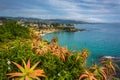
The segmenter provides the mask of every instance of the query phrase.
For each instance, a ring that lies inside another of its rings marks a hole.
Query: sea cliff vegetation
[[[118,76],[119,66],[116,65],[118,64],[115,64],[114,60],[110,59],[102,59],[100,63],[94,63],[90,66],[86,66],[88,57],[90,52],[86,49],[84,49],[80,51],[73,52],[73,51],[67,49],[67,47],[61,47],[57,41],[59,40],[57,39],[59,38],[55,37],[49,42],[44,40],[36,33],[35,32],[34,28],[30,28],[22,26],[14,21],[8,21],[8,22],[0,26],[0,80],[46,80],[119,80]]]

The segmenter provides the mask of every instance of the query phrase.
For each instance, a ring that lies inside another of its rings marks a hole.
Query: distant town
[[[16,23],[22,26],[34,28],[38,34],[40,34],[42,36],[46,33],[48,33],[60,31],[77,32],[75,31],[83,31],[86,29],[78,29],[73,26],[76,24],[81,23],[81,24],[86,22],[80,22],[69,20],[45,20],[33,18],[29,18],[17,17],[13,18],[15,17],[0,17],[0,25],[2,25],[8,21],[8,20],[12,20],[16,21]]]

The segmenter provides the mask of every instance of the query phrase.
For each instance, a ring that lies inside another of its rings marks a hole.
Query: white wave
[[[108,56],[104,56],[104,58],[108,58],[113,59],[116,57]]]

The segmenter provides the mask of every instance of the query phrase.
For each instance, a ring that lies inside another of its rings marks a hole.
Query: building
[[[0,25],[3,25],[3,23],[0,19]]]
[[[29,26],[32,27],[38,27],[38,24],[34,23],[30,23]]]

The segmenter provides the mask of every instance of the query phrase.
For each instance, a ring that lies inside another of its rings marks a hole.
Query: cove
[[[61,46],[66,46],[71,50],[83,50],[81,49],[86,48],[90,51],[90,55],[88,59],[88,64],[91,64],[92,60],[94,62],[98,62],[100,57],[106,56],[119,57],[120,57],[120,24],[116,23],[110,23],[108,24],[78,24],[74,26],[77,28],[82,29],[86,29],[86,31],[78,32],[58,32],[46,34],[43,38],[45,40],[51,41],[51,39],[55,36],[57,36],[59,40],[60,41],[58,41]]]

